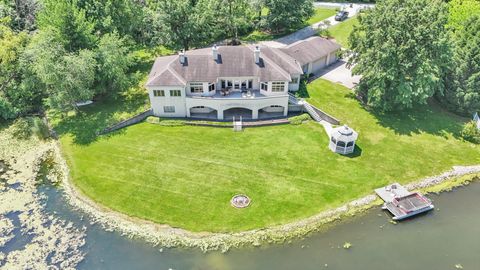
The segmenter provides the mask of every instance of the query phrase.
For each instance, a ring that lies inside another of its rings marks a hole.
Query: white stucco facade
[[[154,87],[149,87],[148,92],[151,105],[154,115],[158,116],[167,117],[186,117],[185,104],[186,100],[185,87],[183,86],[166,86],[164,87],[160,86]],[[171,90],[181,90],[181,96],[171,96]],[[164,91],[165,96],[155,96],[153,91]],[[167,106],[172,106],[175,108],[173,112],[165,110]]]
[[[220,120],[224,120],[224,112],[231,109],[246,109],[251,111],[251,119],[258,119],[260,111],[266,114],[271,113],[277,116],[287,116],[288,112],[288,92],[291,85],[287,82],[282,81],[268,82],[259,82],[259,80],[254,78],[223,78],[215,83],[215,87],[212,91],[212,83],[200,82],[193,83],[195,86],[202,85],[202,92],[193,91],[190,83],[186,86],[163,86],[147,87],[154,115],[161,117],[177,117],[186,118],[193,117],[192,114],[198,115],[203,114],[212,116],[212,112]],[[234,88],[237,82],[241,86],[241,81],[251,81],[246,83],[252,85],[247,92],[236,89],[232,89],[229,94],[223,95],[221,91],[215,89],[222,89],[222,80],[231,80]],[[180,91],[181,96],[172,96],[172,91]],[[298,89],[298,83],[292,86]],[[278,85],[283,85],[280,92]],[[277,84],[275,92],[274,90],[274,84]],[[261,84],[264,84],[263,91]],[[160,95],[158,91],[163,91]]]

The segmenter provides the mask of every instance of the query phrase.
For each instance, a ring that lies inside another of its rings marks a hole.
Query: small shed
[[[358,133],[346,125],[344,125],[333,129],[330,135],[330,140],[329,147],[333,152],[341,154],[350,154],[354,152],[355,146],[356,141],[358,137]]]

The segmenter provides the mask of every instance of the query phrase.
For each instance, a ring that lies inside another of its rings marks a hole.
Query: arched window
[[[338,141],[337,144],[337,146],[344,147],[345,147],[345,142],[341,141]]]
[[[347,147],[350,147],[354,145],[354,143],[355,142],[351,141],[347,143]]]
[[[333,137],[331,137],[331,141],[335,144],[336,144],[336,139]]]

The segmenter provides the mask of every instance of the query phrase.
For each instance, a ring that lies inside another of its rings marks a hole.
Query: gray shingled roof
[[[260,64],[255,64],[254,53],[254,46],[224,46],[218,47],[219,61],[213,61],[212,48],[207,48],[189,51],[185,53],[186,59],[185,64],[181,64],[178,55],[160,57],[156,59],[151,71],[146,86],[169,86],[186,85],[187,82],[215,82],[218,77],[259,77],[261,81],[291,81],[291,74],[302,74],[301,64],[305,63],[305,59],[312,59],[316,60],[339,48],[339,45],[325,39],[309,39],[303,42],[294,44],[284,49],[279,49],[261,46],[261,60]]]
[[[295,59],[284,52],[277,48],[273,48],[265,46],[261,46],[261,52],[267,57],[273,61],[282,68],[282,69],[291,74],[303,74],[303,71],[300,65]]]
[[[286,47],[281,49],[283,51],[295,59],[302,65],[309,63],[314,62],[341,48],[339,44],[327,39],[319,37],[312,37],[307,39],[296,42]]]

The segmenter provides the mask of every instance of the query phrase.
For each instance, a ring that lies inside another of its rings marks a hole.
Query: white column
[[[222,109],[218,109],[217,112],[217,116],[218,120],[223,120],[224,118],[224,111]]]
[[[252,112],[252,119],[258,119],[258,109],[253,109]]]
[[[190,108],[187,108],[186,110],[186,114],[187,118],[191,117]]]
[[[288,114],[288,105],[284,107],[284,114],[282,115],[287,116]]]
[[[327,66],[330,65],[330,62],[331,58],[330,60],[331,56],[330,52],[327,56],[326,63]]]

